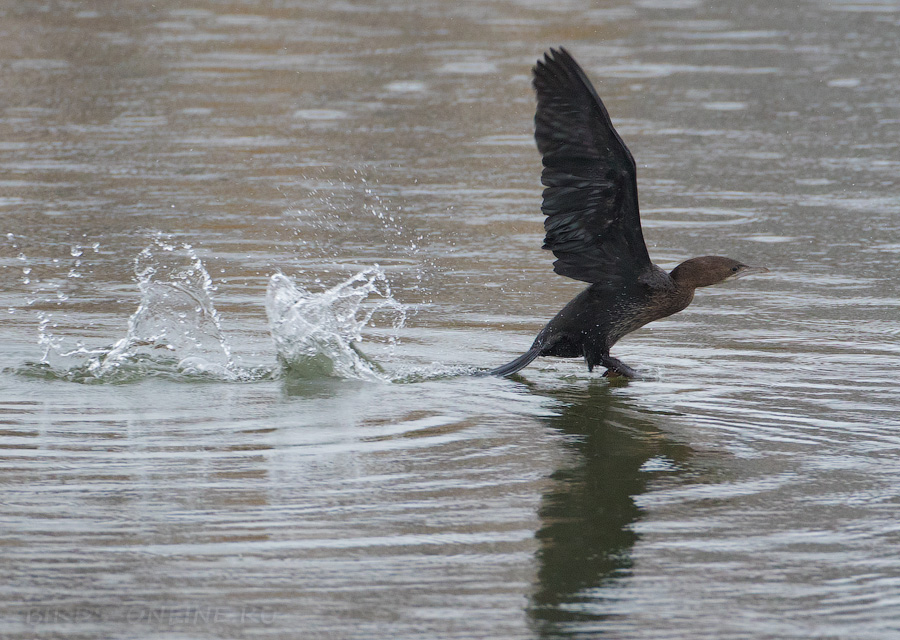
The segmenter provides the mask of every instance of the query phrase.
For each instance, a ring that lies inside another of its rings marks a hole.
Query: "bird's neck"
[[[680,264],[673,269],[669,274],[678,289],[689,289],[692,291],[697,288],[697,284],[693,282],[695,273],[694,275],[687,262]]]
[[[689,306],[693,299],[696,289],[697,288],[686,283],[679,283],[677,279],[673,278],[675,285],[675,289],[674,293],[671,297],[671,309],[670,314],[679,312]]]

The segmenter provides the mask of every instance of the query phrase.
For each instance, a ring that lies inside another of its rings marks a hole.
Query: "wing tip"
[[[580,70],[580,66],[565,47],[560,45],[556,47],[551,47],[544,53],[543,57],[538,59],[533,69],[534,76],[555,70],[564,71],[567,75]]]
[[[564,46],[560,45],[556,47],[550,47],[544,54],[543,60],[551,63],[561,59],[564,60],[573,60],[572,56]]]

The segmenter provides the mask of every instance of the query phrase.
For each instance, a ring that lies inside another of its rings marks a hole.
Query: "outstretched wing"
[[[533,85],[537,95],[535,138],[543,159],[542,183],[544,187],[542,211],[546,215],[544,248],[552,251],[556,257],[553,268],[558,274],[591,283],[634,280],[652,267],[642,234],[638,206],[635,163],[631,154],[613,127],[606,109],[585,73],[564,48],[549,51],[533,68]]]

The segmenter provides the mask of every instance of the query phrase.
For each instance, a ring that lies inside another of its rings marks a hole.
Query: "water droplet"
[[[75,245],[71,247],[70,254],[74,257],[78,257],[82,255],[83,255],[83,250],[77,245]]]

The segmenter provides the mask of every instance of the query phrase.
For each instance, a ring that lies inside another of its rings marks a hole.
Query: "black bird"
[[[729,258],[717,256],[690,258],[668,273],[651,262],[640,225],[635,161],[612,124],[605,107],[584,71],[564,48],[552,49],[533,68],[533,85],[537,95],[535,138],[545,166],[542,173],[545,238],[543,247],[555,253],[554,272],[591,284],[568,304],[539,332],[530,350],[509,363],[488,373],[502,377],[517,372],[539,356],[584,357],[590,372],[598,364],[607,368],[604,374],[635,378],[637,372],[610,355],[611,347],[625,335],[651,322],[684,310],[692,301],[696,288],[708,286],[748,274],[768,271],[762,267],[751,267]]]

